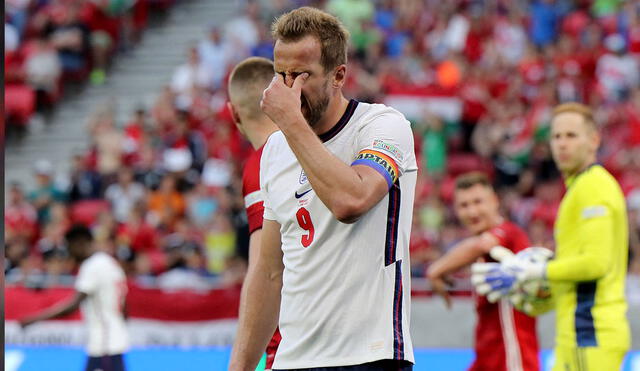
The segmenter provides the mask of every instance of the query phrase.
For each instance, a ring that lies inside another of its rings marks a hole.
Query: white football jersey
[[[340,223],[317,196],[281,131],[271,135],[263,151],[260,176],[265,208],[264,218],[280,223],[284,266],[279,326],[282,337],[275,359],[274,369],[324,367],[354,365],[384,359],[414,360],[409,330],[410,287],[409,240],[417,172],[413,136],[409,123],[400,112],[384,105],[362,103],[352,100],[340,121],[328,132],[320,136],[328,150],[345,163],[371,166],[385,178],[390,186],[390,192],[354,224]]]
[[[123,314],[122,309],[127,290],[125,274],[114,258],[103,252],[96,252],[81,264],[75,286],[76,290],[88,295],[81,305],[82,314],[88,326],[88,340],[87,351],[90,356],[100,356],[121,354],[125,352],[129,345],[129,339]]]

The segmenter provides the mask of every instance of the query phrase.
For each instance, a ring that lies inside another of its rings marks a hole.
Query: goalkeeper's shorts
[[[554,365],[552,371],[602,371],[606,370],[615,371],[621,370],[622,363],[626,352],[621,350],[609,349],[604,349],[600,347],[556,347],[554,351],[555,355]]]

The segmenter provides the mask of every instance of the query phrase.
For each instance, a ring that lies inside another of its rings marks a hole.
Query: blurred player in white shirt
[[[302,7],[282,16],[273,24],[275,68],[276,75],[263,94],[261,108],[281,130],[270,136],[264,149],[260,165],[260,184],[265,208],[260,253],[254,270],[248,274],[241,304],[239,328],[230,363],[231,370],[253,370],[274,329],[279,325],[282,339],[275,358],[274,369],[329,369],[340,366],[340,370],[411,370],[414,359],[409,330],[410,289],[409,262],[409,239],[417,170],[412,132],[408,121],[398,111],[380,104],[368,104],[346,99],[341,90],[346,78],[346,48],[348,33],[335,17],[314,8]]]
[[[85,371],[125,371],[123,354],[128,348],[129,342],[124,315],[125,298],[127,290],[125,274],[115,259],[104,252],[96,251],[93,246],[93,238],[90,230],[83,226],[74,226],[66,233],[65,238],[69,252],[75,261],[80,264],[75,286],[76,292],[73,298],[69,301],[53,307],[34,316],[20,320],[21,327],[25,327],[37,322],[65,316],[72,313],[80,307],[84,318],[88,326],[88,341],[87,350],[89,357]]]

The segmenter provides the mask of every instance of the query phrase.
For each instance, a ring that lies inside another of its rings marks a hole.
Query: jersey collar
[[[581,171],[570,177],[565,180],[565,185],[568,190],[575,182],[579,176],[585,173],[592,168],[597,165],[601,165],[597,162],[594,162]]]
[[[330,140],[338,134],[346,125],[352,117],[359,102],[353,99],[351,99],[345,111],[340,119],[337,124],[336,124],[328,131],[324,133],[319,135],[322,142],[326,142]]]

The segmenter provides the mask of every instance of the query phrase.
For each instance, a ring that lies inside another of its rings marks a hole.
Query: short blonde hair
[[[335,16],[315,8],[309,7],[302,7],[284,14],[277,18],[272,25],[272,35],[275,40],[280,40],[284,42],[295,42],[307,36],[313,36],[321,43],[321,63],[326,73],[338,66],[347,63],[347,49],[349,37],[349,33],[340,21]]]
[[[582,116],[587,127],[597,131],[598,129],[597,125],[595,121],[594,116],[592,109],[588,106],[584,104],[576,102],[569,102],[558,105],[554,108],[551,119],[553,123],[555,117],[563,113],[576,113]]]
[[[273,62],[265,58],[257,57],[250,57],[239,63],[232,71],[229,78],[228,91],[230,100],[234,107],[245,119],[254,120],[260,117],[263,113],[260,107],[260,103],[263,92],[269,85],[274,76],[274,71]]]
[[[476,185],[481,185],[485,187],[489,188],[493,190],[493,187],[488,177],[485,173],[477,171],[474,171],[460,174],[455,180],[455,190],[465,190],[470,188]]]

